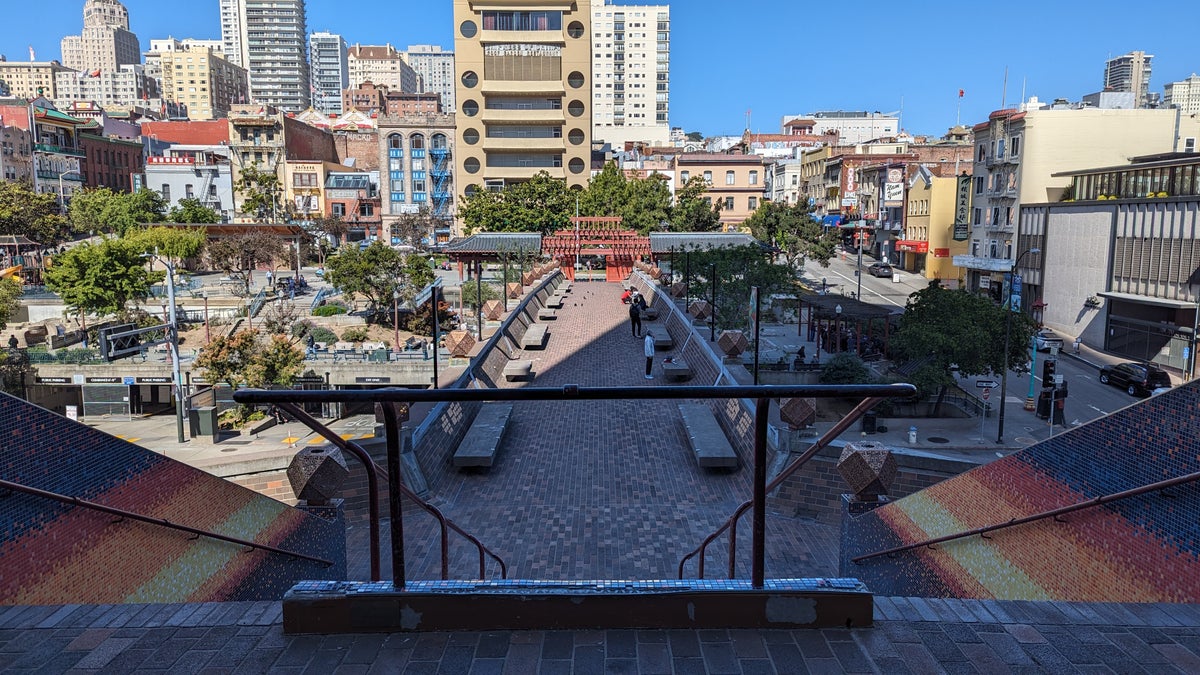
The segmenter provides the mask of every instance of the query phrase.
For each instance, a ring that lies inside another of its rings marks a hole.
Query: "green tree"
[[[345,246],[327,260],[325,279],[332,285],[348,295],[361,296],[367,300],[371,320],[381,323],[385,322],[393,302],[393,292],[400,292],[402,297],[407,292],[412,293],[406,287],[406,260],[398,251],[376,240],[363,250],[356,246]]]
[[[258,349],[245,372],[245,381],[249,386],[261,388],[272,385],[281,386],[291,385],[302,372],[304,363],[304,353],[284,336],[274,334],[267,344],[258,343]]]
[[[645,234],[650,231],[659,229],[661,223],[667,221],[670,215],[672,197],[667,178],[661,174],[654,173],[645,178],[629,178],[613,162],[609,162],[589,183],[587,190],[580,197],[580,215],[593,216],[620,216],[624,225]]]
[[[1006,309],[996,305],[990,299],[961,290],[947,290],[935,279],[928,286],[910,297],[896,333],[891,338],[890,347],[896,359],[901,362],[921,363],[909,379],[925,396],[938,391],[939,403],[947,388],[957,383],[953,368],[962,376],[1002,374],[1005,364],[1004,344],[1007,317],[1012,319],[1007,363],[1018,371],[1028,366],[1027,348],[1037,327],[1031,318],[1021,313],[1006,314]]]
[[[134,242],[124,239],[105,238],[97,244],[84,242],[55,257],[54,265],[45,271],[46,287],[59,295],[70,310],[84,313],[128,315],[128,303],[132,300],[143,300],[148,297],[151,286],[164,280],[165,272],[149,270],[146,259],[141,255],[146,251]]]
[[[418,291],[434,281],[436,275],[427,258],[420,254],[412,253],[404,257],[404,271],[403,286],[401,290],[402,300],[411,301]]]
[[[547,234],[569,227],[570,215],[574,213],[576,192],[568,187],[565,182],[552,178],[546,171],[540,171],[527,181],[510,185],[500,192],[477,190],[469,196],[462,197],[459,204],[459,215],[463,219],[465,231],[469,234],[477,231],[500,232],[536,232]]]
[[[700,132],[694,131],[692,132],[688,132],[686,135],[687,140],[695,142],[699,142],[703,141],[703,134]]]
[[[179,199],[178,204],[171,208],[166,218],[170,222],[196,224],[214,224],[220,222],[220,214],[215,210],[206,206],[197,199],[191,198]]]
[[[24,394],[24,383],[30,370],[28,351],[19,349],[0,349],[0,391],[19,397]]]
[[[795,292],[794,274],[789,267],[775,263],[758,245],[693,250],[690,254],[689,296],[695,298],[711,299],[714,271],[717,279],[717,329],[749,329],[750,289],[756,285],[763,300],[774,294],[786,294]]]
[[[0,181],[0,235],[23,235],[43,246],[56,246],[70,237],[71,231],[68,220],[61,215],[56,195],[48,193],[35,193],[27,184],[13,181]]]
[[[23,289],[17,281],[11,278],[5,277],[0,278],[0,330],[7,328],[7,322],[16,312],[20,305],[20,298]]]
[[[763,203],[743,224],[756,239],[774,246],[780,251],[789,267],[798,268],[805,259],[812,259],[826,268],[834,254],[838,238],[835,232],[826,233],[813,215],[812,208],[805,203],[788,204],[783,202],[768,201]]]
[[[269,222],[277,220],[282,216],[286,216],[286,211],[281,200],[282,191],[280,181],[274,172],[262,171],[254,166],[242,167],[238,180],[234,183],[234,190],[242,199],[240,210],[242,214],[253,218],[258,222]]]
[[[871,371],[857,354],[843,352],[834,355],[826,362],[822,368],[819,380],[820,384],[863,384],[872,382]]]
[[[68,212],[68,216],[75,230],[123,234],[144,224],[162,222],[167,204],[157,192],[147,189],[142,189],[135,193],[119,193],[104,187],[83,190],[72,198]]]
[[[207,243],[207,232],[205,228],[182,228],[161,226],[135,228],[127,232],[124,238],[130,241],[147,253],[156,253],[169,259],[177,264],[200,255]]]
[[[408,213],[400,215],[392,224],[390,228],[391,237],[398,239],[401,244],[419,248],[425,240],[432,241],[437,219],[432,217],[428,207],[422,206],[417,213]]]
[[[691,178],[677,191],[674,205],[671,210],[669,221],[672,230],[686,232],[711,232],[720,230],[720,204],[711,204],[704,196],[708,189],[708,184],[702,177],[696,176]]]
[[[194,363],[206,381],[214,383],[223,382],[235,387],[242,384],[254,387],[264,387],[270,385],[290,385],[303,370],[304,353],[283,336],[272,336],[265,344],[254,330],[242,330],[230,336],[218,336],[202,349]]]
[[[263,264],[273,265],[276,261],[285,259],[288,252],[286,244],[282,238],[269,232],[259,231],[251,229],[244,234],[216,239],[206,245],[210,261],[213,266],[231,275],[239,275],[243,281],[242,293],[248,296],[250,291],[251,272]]]

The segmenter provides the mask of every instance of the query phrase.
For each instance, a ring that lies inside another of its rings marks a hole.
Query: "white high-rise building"
[[[1183,80],[1164,85],[1164,93],[1163,102],[1165,106],[1179,108],[1183,115],[1194,115],[1200,112],[1200,76],[1194,73],[1189,77]]]
[[[418,76],[419,93],[440,93],[443,113],[455,113],[454,52],[444,50],[438,45],[410,45],[403,54],[405,60]]]
[[[613,4],[613,0],[604,0],[603,4],[594,1],[591,12],[593,140],[607,142],[618,148],[631,141],[663,146],[669,143],[670,25],[669,7],[665,5],[633,5]]]
[[[377,87],[385,86],[392,92],[416,93],[418,89],[418,77],[416,72],[404,59],[400,52],[390,44],[382,45],[356,45],[349,48],[348,56],[349,64],[350,88],[359,88],[365,82],[370,82]]]
[[[81,35],[67,36],[61,40],[63,58],[62,63],[65,67],[85,73],[114,73],[123,65],[141,63],[140,47],[136,35],[129,31],[129,19],[127,9],[117,0],[86,0],[83,11],[83,29]]]
[[[344,113],[342,101],[342,91],[349,86],[348,51],[347,43],[341,35],[325,32],[313,32],[309,38],[310,63],[312,86],[313,106],[323,114],[340,114]]]
[[[1130,92],[1135,94],[1137,107],[1145,107],[1148,101],[1149,83],[1152,71],[1151,62],[1154,57],[1142,51],[1133,51],[1126,54],[1107,60],[1105,65],[1104,86],[1106,90],[1121,92]]]
[[[854,111],[821,111],[805,115],[788,115],[782,119],[782,133],[800,133],[821,135],[838,133],[840,145],[856,145],[883,138],[896,137],[899,133],[899,118],[895,115],[876,112]]]
[[[286,112],[298,112],[307,109],[311,102],[311,85],[307,56],[307,32],[304,0],[220,0],[222,41],[227,60],[248,70],[252,101],[271,106]]]

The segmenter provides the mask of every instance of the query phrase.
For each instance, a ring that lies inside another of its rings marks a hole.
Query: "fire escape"
[[[431,181],[432,203],[431,214],[437,222],[434,229],[434,243],[442,243],[449,240],[451,219],[450,206],[452,198],[451,174],[449,164],[451,158],[445,135],[438,134],[433,137],[430,151],[431,161]]]

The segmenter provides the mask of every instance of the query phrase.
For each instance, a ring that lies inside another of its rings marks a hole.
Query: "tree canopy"
[[[838,238],[835,232],[824,233],[820,224],[813,215],[812,208],[805,203],[788,204],[784,202],[767,201],[761,204],[744,224],[755,238],[777,248],[789,266],[796,268],[806,259],[811,259],[826,267],[834,254]]]
[[[130,239],[104,238],[98,243],[84,242],[54,257],[54,264],[45,271],[46,286],[59,295],[70,310],[77,312],[126,315],[130,300],[143,300],[148,297],[151,286],[162,281],[165,276],[164,271],[151,271],[144,256],[145,247]]]
[[[772,262],[771,257],[755,244],[747,246],[693,250],[689,253],[690,279],[687,280],[690,297],[711,300],[714,272],[717,280],[716,306],[717,316],[716,324],[719,329],[749,329],[750,291],[753,286],[759,287],[760,298],[765,299],[773,294],[784,294],[794,292],[794,274],[789,267]],[[676,281],[685,281],[682,276],[683,267],[680,255],[679,265],[673,264]]]
[[[540,171],[527,181],[510,185],[502,191],[477,190],[469,196],[464,196],[459,205],[459,215],[463,219],[465,231],[469,234],[477,231],[500,232],[536,232],[547,234],[568,227],[575,207],[577,193],[560,180],[553,179],[546,171]]]
[[[243,234],[221,238],[207,244],[208,256],[213,266],[229,274],[239,274],[243,280],[243,293],[249,296],[250,286],[250,274],[261,264],[273,264],[287,255],[287,247],[282,237],[271,233],[251,230]]]
[[[304,353],[283,336],[275,335],[264,342],[257,333],[251,330],[242,330],[230,336],[216,336],[197,356],[195,365],[206,381],[214,383],[223,382],[235,387],[242,384],[259,388],[271,385],[291,385],[303,369]]]
[[[399,293],[401,303],[408,304],[420,289],[433,281],[434,273],[426,259],[419,255],[405,255],[379,241],[375,241],[364,249],[356,245],[344,246],[327,260],[326,280],[347,294],[360,296],[367,300],[372,319],[383,322],[393,306],[393,293]]]
[[[122,234],[148,223],[156,223],[164,220],[167,204],[157,192],[144,188],[135,193],[115,192],[106,187],[86,189],[72,197],[68,211],[68,216],[75,230]]]
[[[6,329],[8,319],[15,314],[20,305],[20,298],[23,289],[17,281],[11,278],[5,277],[0,279],[0,330]]]
[[[702,177],[693,176],[676,193],[674,206],[671,213],[670,222],[671,230],[685,232],[711,232],[721,230],[720,217],[721,205],[704,196],[710,186]]]
[[[72,231],[68,220],[61,215],[56,195],[48,193],[35,193],[27,184],[13,181],[0,181],[0,235],[23,235],[46,247],[56,246],[68,239]]]
[[[220,214],[215,210],[206,206],[196,198],[185,198],[179,200],[176,206],[171,208],[166,218],[170,222],[196,224],[214,224],[220,222]]]
[[[253,166],[246,166],[241,169],[239,177],[234,186],[234,191],[242,198],[240,212],[253,218],[258,222],[266,222],[287,217],[287,211],[281,198],[282,190],[279,179],[274,172],[260,170]]]

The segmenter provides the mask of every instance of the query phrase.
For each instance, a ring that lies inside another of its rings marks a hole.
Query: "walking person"
[[[655,345],[653,336],[647,332],[644,339],[644,354],[646,359],[645,368],[645,379],[653,380],[652,370],[655,353]]]
[[[642,335],[641,307],[636,303],[632,301],[629,308],[629,313],[632,332],[634,337],[641,337]]]

